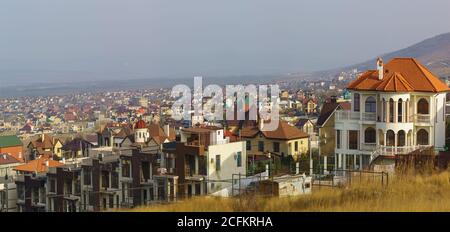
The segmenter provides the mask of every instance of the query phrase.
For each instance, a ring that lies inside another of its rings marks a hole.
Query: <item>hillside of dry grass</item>
[[[388,186],[383,187],[378,184],[372,184],[362,183],[340,188],[331,188],[327,187],[319,189],[317,188],[313,189],[313,194],[304,196],[279,198],[271,197],[254,197],[256,196],[234,198],[198,197],[187,200],[171,204],[142,207],[133,209],[132,211],[181,212],[191,211],[200,212],[229,211],[233,212],[246,211],[347,211],[355,212],[360,211],[450,211],[450,173],[444,172],[442,173],[424,176],[399,176],[392,178]]]

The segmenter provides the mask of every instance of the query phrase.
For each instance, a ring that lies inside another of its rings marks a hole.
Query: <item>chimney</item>
[[[5,159],[6,161],[7,157],[6,154],[3,154],[3,159]]]
[[[18,158],[21,159],[22,159],[22,152],[19,152],[18,154]]]
[[[264,118],[260,118],[259,125],[260,128],[259,128],[261,131],[264,126]]]
[[[383,60],[380,58],[378,58],[377,61],[378,78],[380,80],[384,79],[383,78],[384,73],[383,64]]]
[[[165,124],[163,128],[164,131],[166,136],[169,137],[170,137],[170,128],[169,124]]]
[[[49,167],[49,160],[46,160],[45,162],[45,166],[48,167]]]
[[[44,142],[44,136],[45,138],[44,134],[44,131],[42,131],[41,136],[41,142]]]

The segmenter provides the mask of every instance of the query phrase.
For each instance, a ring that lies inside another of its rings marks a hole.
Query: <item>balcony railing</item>
[[[360,120],[360,112],[342,111],[336,111],[336,120]]]
[[[377,149],[377,145],[376,144],[372,144],[362,143],[361,146],[361,150],[366,151],[372,151]]]
[[[362,120],[365,121],[376,121],[376,113],[372,112],[363,112],[362,115]]]
[[[428,114],[418,114],[414,115],[414,122],[419,123],[430,123],[431,121],[431,116]]]
[[[373,121],[377,121],[382,122],[384,117],[379,117],[377,120],[377,114],[375,113],[369,112],[365,112],[359,113],[361,112],[343,111],[336,111],[336,120],[341,121],[352,120]],[[416,123],[431,123],[431,116],[428,114],[413,114],[415,115],[410,115],[406,117],[401,116],[403,115],[398,115],[398,119],[397,123],[407,123],[411,122]],[[390,116],[389,117],[390,123],[394,123],[394,117]]]
[[[408,154],[417,150],[431,147],[432,146],[426,145],[417,145],[413,146],[396,146],[398,147],[392,146],[378,146],[378,153],[381,155],[387,156],[402,155]]]

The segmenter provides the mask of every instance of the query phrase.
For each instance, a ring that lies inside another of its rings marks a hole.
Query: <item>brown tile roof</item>
[[[378,70],[370,70],[365,72],[358,78],[350,83],[346,88],[353,90],[364,90],[392,92],[443,92],[450,91],[450,88],[443,82],[415,59],[413,58],[395,58],[383,66],[384,73],[382,81],[378,79]]]
[[[149,140],[153,140],[159,145],[160,145],[168,138],[165,136],[155,136],[153,137]]]
[[[351,108],[351,104],[348,102],[341,102],[339,103],[335,101],[329,101],[324,103],[320,112],[320,114],[317,121],[317,126],[321,127],[328,119],[333,113],[337,108],[339,108],[345,110],[350,110]]]
[[[34,148],[39,149],[37,148],[44,149],[52,149],[56,144],[59,140],[60,139],[55,138],[50,135],[46,134],[44,134],[44,140],[42,140],[42,136],[40,134],[39,137],[37,139],[33,140],[30,142],[33,146]]]
[[[2,153],[1,155],[0,153],[0,165],[3,165],[17,163],[19,163],[23,162],[19,160],[18,159],[11,155]]]
[[[164,131],[159,124],[151,123],[152,124],[148,125],[148,129],[151,137],[158,136],[165,136],[165,132]]]
[[[262,133],[266,138],[270,139],[291,140],[291,139],[306,138],[310,136],[304,132],[303,132],[294,126],[289,125],[287,122],[280,120],[277,129],[273,131],[260,131],[259,127],[244,127],[241,131],[241,136],[244,137],[255,137],[258,133]]]
[[[47,157],[42,157],[35,160],[33,160],[25,164],[21,165],[15,167],[14,170],[25,172],[34,172],[41,173],[46,172],[48,171],[48,167],[56,167],[65,165],[57,161],[51,159]],[[46,162],[47,160],[49,164],[47,167]]]

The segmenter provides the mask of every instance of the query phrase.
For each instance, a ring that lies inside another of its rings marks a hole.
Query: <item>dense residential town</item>
[[[251,107],[246,100],[243,110],[234,103],[234,111],[244,110],[246,116],[244,120],[205,120],[197,118],[176,121],[172,117],[172,105],[176,99],[171,96],[171,89],[155,89],[83,93],[67,95],[11,98],[0,99],[0,211],[39,212],[68,212],[107,211],[153,204],[168,203],[201,195],[229,197],[252,191],[263,193],[277,185],[276,196],[313,194],[312,185],[319,179],[345,181],[349,170],[362,171],[366,170],[391,173],[399,163],[412,161],[405,158],[412,154],[446,155],[447,149],[446,131],[448,86],[414,58],[395,58],[385,63],[379,58],[373,70],[343,72],[331,81],[308,82],[291,80],[278,83],[281,89],[279,98],[280,120],[275,130],[263,130],[268,122],[259,116],[256,120],[247,117]],[[207,105],[210,99],[204,98],[200,104]]]

